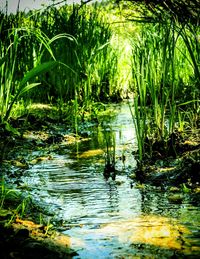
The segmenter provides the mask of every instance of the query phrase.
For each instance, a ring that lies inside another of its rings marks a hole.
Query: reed
[[[193,24],[180,24],[175,20],[162,19],[162,23],[140,23],[128,29],[131,48],[127,39],[127,32],[111,23],[117,18],[116,12],[106,5],[93,4],[80,6],[75,4],[58,8],[52,6],[41,11],[8,15],[0,12],[1,23],[0,54],[0,105],[1,121],[8,120],[17,101],[21,101],[25,103],[34,102],[52,103],[59,106],[60,116],[69,119],[78,134],[78,122],[84,118],[84,112],[92,111],[94,102],[118,100],[122,92],[129,91],[129,84],[131,83],[135,99],[133,115],[136,126],[140,157],[141,160],[149,149],[144,142],[148,139],[149,145],[153,145],[155,141],[166,141],[178,126],[178,121],[182,121],[182,111],[191,108],[190,115],[194,117],[197,116],[195,110],[198,106],[200,73],[199,66],[199,28]],[[129,74],[130,64],[132,69],[132,79]],[[36,92],[34,87],[41,83]],[[181,123],[181,128],[187,123]],[[105,15],[109,11],[112,15]],[[183,118],[189,118],[189,114]],[[70,115],[66,116],[67,111]]]
[[[63,37],[67,38],[70,36],[62,34],[58,35],[50,39],[42,32],[29,27],[13,28],[6,30],[5,25],[5,20],[1,24],[1,29],[2,35],[6,38],[0,41],[0,49],[1,53],[0,66],[0,80],[1,84],[0,91],[0,121],[6,121],[9,119],[14,103],[20,98],[27,92],[28,92],[33,88],[41,84],[38,82],[42,74],[57,66],[62,64],[57,62],[55,58],[54,54],[50,45],[55,41]],[[26,53],[32,57],[28,57],[30,61],[29,63],[21,54],[23,48],[26,41],[33,41],[32,48],[32,53]],[[43,62],[43,57],[46,52],[50,55],[49,61]]]
[[[23,79],[24,75],[43,63],[49,64],[49,69],[43,73],[34,74],[36,80],[29,78],[29,81],[36,83],[40,82],[41,86],[36,90],[26,87],[26,93],[21,94],[17,94],[17,100],[23,98],[26,103],[33,102],[43,102],[47,103],[51,102],[61,107],[58,109],[64,111],[67,103],[75,102],[72,121],[73,125],[78,123],[74,121],[74,116],[77,117],[80,108],[90,109],[94,101],[109,101],[112,95],[119,93],[118,88],[122,87],[117,84],[119,78],[118,63],[118,55],[111,43],[112,35],[112,30],[105,13],[105,8],[99,7],[97,4],[81,7],[75,4],[70,6],[66,5],[58,9],[53,6],[37,12],[32,11],[27,14],[21,12],[16,15],[7,15],[0,13],[2,19],[1,26],[1,38],[0,42],[1,52],[0,68],[1,76],[1,118],[5,120],[9,118],[11,109],[8,109],[14,97],[18,88],[22,89],[20,83]],[[51,70],[49,61],[54,61],[59,61]],[[23,54],[25,49],[26,55]]]
[[[33,17],[36,22],[36,26],[40,26],[41,30],[47,35],[51,35],[51,37],[56,34],[67,33],[73,36],[76,41],[63,40],[53,46],[56,54],[56,58],[72,69],[67,71],[62,67],[57,67],[56,71],[50,73],[47,82],[51,88],[49,95],[53,95],[55,99],[59,97],[64,99],[65,102],[75,98],[76,93],[80,105],[84,104],[88,105],[91,99],[98,99],[100,95],[104,96],[109,95],[109,83],[112,66],[114,69],[114,53],[110,49],[110,43],[111,31],[103,15],[96,5],[92,6],[84,6],[81,8],[77,5],[72,6],[65,6],[60,9],[52,8],[45,10],[45,15],[38,17]],[[73,71],[76,71],[76,77],[73,72]]]
[[[187,29],[174,21],[167,20],[161,24],[142,24],[137,34],[132,36],[132,71],[134,86],[133,91],[136,92],[134,99],[134,110],[133,114],[136,130],[138,142],[139,158],[141,160],[146,156],[150,156],[149,151],[152,147],[145,148],[147,144],[152,146],[155,142],[161,141],[166,143],[170,139],[170,135],[179,128],[182,128],[187,124],[182,121],[183,115],[180,107],[183,102],[191,96],[191,100],[187,102],[186,109],[191,108],[192,104],[197,105],[198,95],[197,86],[199,83],[199,45],[197,41],[197,35],[195,30],[189,26]],[[185,90],[188,85],[192,85],[190,91],[184,96]],[[192,89],[195,89],[195,94],[192,95]],[[179,126],[179,121],[181,125]]]

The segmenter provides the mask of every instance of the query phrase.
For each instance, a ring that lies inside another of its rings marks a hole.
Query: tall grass
[[[184,102],[186,109],[193,103],[197,103],[199,93],[196,86],[199,85],[199,43],[197,40],[198,32],[190,27],[182,26],[175,22],[166,20],[166,22],[161,24],[142,24],[138,34],[132,37],[132,71],[134,83],[135,98],[134,113],[133,115],[136,128],[139,150],[139,157],[141,161],[146,156],[152,156],[150,151],[154,143],[159,141],[167,143],[172,133],[181,127],[183,130],[183,124],[180,119],[182,117],[180,108]],[[195,88],[195,97],[192,93]],[[191,97],[191,101],[185,103]],[[181,123],[180,127],[176,124]]]
[[[40,75],[46,72],[60,64],[56,60],[50,44],[55,41],[61,38],[65,37],[69,37],[68,35],[60,34],[50,39],[42,32],[29,27],[6,28],[7,17],[5,16],[1,24],[1,31],[0,50],[1,54],[0,63],[0,81],[1,85],[0,90],[0,121],[7,121],[9,118],[12,109],[15,102],[27,92],[40,84],[39,79]],[[46,51],[50,55],[49,61],[43,62],[43,56]],[[31,53],[30,49],[26,49],[24,45],[28,40],[31,44]],[[22,53],[22,49],[27,56]]]
[[[58,9],[53,7],[40,11],[32,11],[27,14],[18,12],[17,15],[9,15],[1,13],[0,34],[0,83],[0,113],[1,121],[9,119],[15,102],[22,98],[26,102],[50,102],[58,105],[62,117],[66,116],[65,109],[70,112],[70,118],[77,133],[80,114],[80,108],[83,112],[80,118],[84,118],[84,112],[91,110],[94,102],[99,101],[108,101],[117,100],[124,88],[128,89],[130,82],[132,86],[132,90],[135,94],[135,99],[133,116],[136,127],[139,149],[139,154],[141,160],[147,152],[156,141],[162,141],[167,142],[173,132],[187,124],[182,122],[182,118],[194,118],[197,126],[197,112],[199,92],[198,88],[200,80],[199,27],[191,24],[180,24],[176,21],[164,20],[160,23],[143,23],[130,30],[132,54],[127,42],[127,33],[122,32],[118,24],[114,27],[112,23],[117,16],[114,10],[112,15],[105,15],[109,10],[107,5],[80,5],[64,6]],[[182,112],[189,108],[191,109],[190,116],[183,116]],[[132,68],[132,77],[130,80],[130,63]],[[41,84],[35,92],[35,85]]]
[[[112,31],[108,18],[104,15],[105,9],[97,5],[81,6],[73,4],[64,6],[59,9],[51,7],[41,11],[32,11],[27,14],[18,12],[17,15],[6,15],[1,12],[1,37],[0,41],[1,53],[0,69],[1,75],[1,112],[1,118],[7,120],[10,115],[9,106],[16,94],[18,99],[22,98],[27,102],[42,102],[58,104],[60,111],[64,110],[65,104],[69,103],[68,108],[72,105],[73,109],[71,116],[75,127],[77,128],[77,117],[80,107],[87,109],[91,109],[92,103],[96,101],[110,101],[112,96],[118,95],[121,85],[119,85],[118,54],[111,43],[112,37]],[[43,63],[50,65],[49,61],[57,61],[57,65],[42,74],[34,75],[34,79],[29,77],[29,83],[40,83],[41,85],[37,90],[31,89],[34,85],[30,87],[26,87],[27,91],[23,96],[17,93],[17,89],[21,88],[20,83],[23,79],[25,74]],[[7,110],[9,110],[9,115],[5,115]],[[6,95],[10,96],[8,99]]]
[[[95,6],[84,6],[81,8],[77,5],[73,5],[71,6],[65,6],[59,9],[53,8],[46,9],[43,14],[39,13],[33,16],[29,19],[34,21],[34,26],[39,28],[43,32],[50,38],[57,34],[66,33],[71,35],[76,40],[72,41],[64,39],[58,43],[52,44],[55,54],[56,59],[67,65],[70,69],[66,70],[63,66],[58,66],[57,69],[49,73],[47,77],[43,80],[49,91],[47,91],[48,96],[42,93],[46,99],[63,99],[64,102],[74,100],[76,95],[79,104],[82,105],[88,106],[91,100],[99,101],[99,99],[104,99],[112,93],[112,88],[110,87],[110,83],[114,74],[112,70],[115,70],[116,57],[110,46],[111,32],[110,27],[100,10]],[[43,58],[48,59],[48,55]]]

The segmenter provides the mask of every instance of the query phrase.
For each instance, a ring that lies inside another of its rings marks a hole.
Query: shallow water
[[[163,192],[160,188],[139,185],[131,180],[128,176],[136,165],[132,152],[137,146],[134,128],[128,105],[115,105],[113,109],[118,111],[116,116],[106,116],[101,118],[99,125],[82,125],[81,131],[89,137],[84,141],[68,146],[63,154],[53,151],[51,152],[52,160],[47,160],[35,165],[31,169],[27,170],[22,178],[23,183],[29,186],[31,194],[41,207],[48,207],[54,215],[51,219],[58,217],[62,222],[61,231],[71,237],[72,248],[76,249],[79,255],[73,258],[170,258],[174,256],[178,258],[198,258],[200,254],[200,209],[191,203],[189,197],[185,193],[180,204],[172,203],[168,198],[168,193]],[[105,159],[105,143],[114,137],[116,145],[116,165],[118,173],[115,181],[104,179],[103,174]],[[122,156],[126,157],[125,163],[122,162]]]

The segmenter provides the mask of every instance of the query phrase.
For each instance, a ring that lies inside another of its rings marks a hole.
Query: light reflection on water
[[[32,188],[33,195],[41,206],[49,206],[55,215],[63,219],[63,232],[72,237],[72,246],[77,249],[79,254],[76,258],[134,258],[142,256],[146,256],[152,258],[171,258],[173,255],[181,258],[184,255],[200,256],[200,238],[200,215],[199,208],[194,207],[185,199],[182,204],[176,204],[170,203],[165,193],[158,189],[147,188],[142,188],[134,184],[131,189],[130,180],[127,176],[120,159],[117,159],[117,168],[119,171],[115,181],[106,181],[103,176],[104,160],[104,156],[102,140],[102,133],[103,129],[100,125],[98,128],[91,128],[88,130],[93,131],[93,136],[91,140],[86,142],[80,143],[78,150],[79,154],[78,158],[74,156],[74,150],[70,155],[70,150],[66,150],[66,155],[53,155],[54,159],[45,161],[28,170],[22,180]],[[132,123],[132,119],[127,105],[121,109],[116,118],[112,122],[112,129],[115,135],[116,145],[116,156],[120,157],[123,152],[127,156],[125,167],[129,170],[135,166],[135,161],[131,152],[136,146],[136,140],[133,136],[134,129]],[[69,229],[69,225],[74,227]]]

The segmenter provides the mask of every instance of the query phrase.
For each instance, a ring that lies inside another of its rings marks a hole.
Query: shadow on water
[[[83,126],[82,131],[87,133],[87,140],[67,147],[65,154],[60,155],[53,153],[53,160],[47,160],[35,165],[25,173],[22,179],[30,188],[32,194],[39,205],[49,207],[56,218],[62,219],[62,226],[59,230],[71,237],[72,248],[76,249],[79,255],[73,258],[138,258],[142,257],[153,258],[173,258],[198,258],[200,254],[200,209],[192,205],[186,194],[180,204],[174,203],[169,200],[166,193],[159,188],[155,188],[148,186],[141,186],[136,183],[131,184],[128,174],[135,166],[136,162],[132,154],[137,145],[131,116],[127,104],[119,106],[113,106],[117,112],[116,116],[102,118],[98,126],[92,125]],[[115,182],[111,179],[106,180],[103,175],[103,171],[105,164],[105,130],[114,135],[116,148],[115,152],[117,176]],[[122,160],[122,155],[126,157],[126,161]]]

